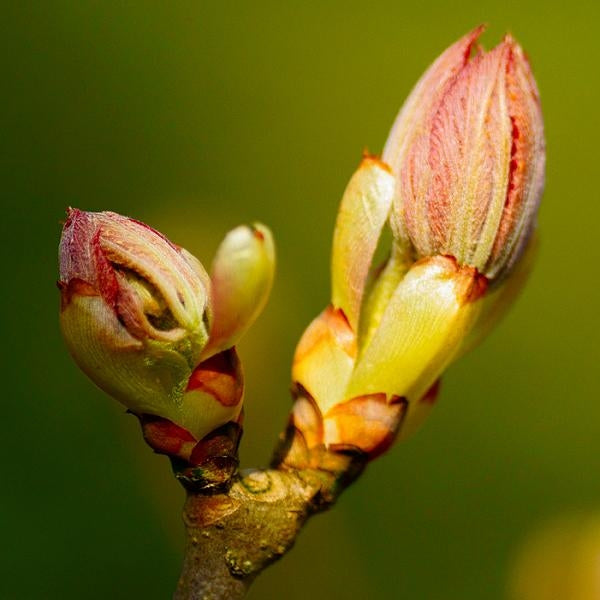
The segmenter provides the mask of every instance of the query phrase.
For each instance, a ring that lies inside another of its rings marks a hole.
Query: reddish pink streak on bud
[[[545,160],[543,125],[538,90],[528,61],[519,45],[508,35],[504,42],[509,49],[506,72],[508,111],[510,115],[512,140],[508,183],[504,210],[492,251],[490,263],[502,255],[511,254],[508,260],[509,268],[518,257],[528,238],[532,224],[530,215],[536,212],[543,188]],[[525,229],[519,240],[514,234],[514,230]]]
[[[91,239],[96,230],[88,213],[75,209],[68,208],[67,218],[63,228],[60,251],[60,266],[61,280],[66,281],[77,278],[95,286],[96,281],[91,253]]]
[[[61,244],[60,263],[60,271],[63,282],[67,284],[70,280],[78,279],[86,282],[100,293],[109,306],[115,309],[118,292],[118,286],[113,267],[106,257],[101,246],[102,229],[100,225],[101,221],[92,213],[70,208],[63,229]]]
[[[119,293],[119,287],[114,269],[106,257],[102,249],[100,241],[102,230],[98,228],[91,241],[92,248],[95,266],[94,272],[98,284],[98,288],[105,302],[114,310],[116,310],[117,300]]]

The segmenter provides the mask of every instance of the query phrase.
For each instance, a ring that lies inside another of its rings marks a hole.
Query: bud
[[[359,168],[349,182],[341,202],[337,217],[334,233],[331,267],[332,283],[332,304],[343,311],[352,328],[357,329],[363,297],[371,264],[380,236],[388,218],[395,187],[395,180],[388,165],[372,156],[364,156]]]
[[[273,283],[275,266],[275,253],[273,239],[269,229],[259,223],[252,226],[240,226],[229,232],[221,244],[216,254],[211,271],[211,290],[212,322],[210,334],[210,342],[204,353],[204,357],[234,346],[252,324],[265,306]]]
[[[216,311],[217,322],[230,324],[227,340],[221,334],[209,355],[211,282],[202,265],[184,249],[173,244],[161,234],[140,222],[109,212],[92,213],[69,209],[60,244],[61,329],[70,352],[82,370],[99,386],[140,418],[146,439],[157,451],[188,460],[193,456],[196,443],[220,425],[239,420],[243,395],[242,371],[233,345],[256,317],[266,300],[273,272],[273,260],[264,260],[260,250],[245,250],[246,262],[235,262],[228,275],[245,279],[250,271],[256,280],[253,288],[238,289],[234,303],[224,301],[225,277],[221,277],[211,293],[224,302]],[[270,232],[261,226],[261,237],[270,240]]]
[[[472,47],[481,32],[481,27],[452,46],[431,67],[416,86],[396,120],[381,160],[366,156],[344,192],[335,228],[332,258],[332,304],[308,327],[297,348],[292,373],[296,402],[292,417],[293,438],[291,464],[323,445],[331,450],[352,448],[372,458],[387,448],[399,431],[402,438],[414,431],[429,413],[436,399],[441,374],[451,363],[485,336],[517,295],[530,269],[530,238],[543,185],[544,165],[543,125],[535,83],[520,47],[508,36],[495,50],[469,58]],[[388,260],[377,269],[371,263],[387,221],[394,236]]]
[[[520,46],[509,35],[495,48],[487,53],[478,48],[471,59],[471,51],[482,31],[482,26],[461,39],[438,58],[418,82],[396,120],[384,149],[383,157],[397,176],[398,193],[392,210],[391,222],[395,236],[414,246],[418,257],[450,254],[462,265],[473,267],[494,281],[508,274],[525,249],[533,229],[544,182],[545,147],[542,117],[537,88],[527,60]]]

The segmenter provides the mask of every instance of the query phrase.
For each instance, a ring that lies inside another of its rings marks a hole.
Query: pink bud
[[[454,256],[459,263],[476,268],[490,279],[499,278],[510,270],[523,251],[535,225],[536,214],[544,183],[545,147],[542,116],[537,88],[527,60],[518,44],[509,35],[489,53],[478,48],[471,59],[471,50],[483,30],[481,26],[454,44],[438,58],[418,82],[397,118],[384,149],[383,158],[392,168],[398,180],[391,220],[395,236],[402,241],[412,243],[419,257],[441,254]]]
[[[70,208],[64,227],[59,250],[60,270],[60,282],[64,289],[80,286],[83,282],[109,306],[131,335],[138,339],[149,338],[173,342],[185,336],[187,330],[201,326],[206,306],[208,277],[199,262],[185,250],[174,245],[163,235],[141,222],[110,212],[87,212]],[[67,291],[63,296],[63,302],[69,302],[71,294]]]
[[[208,276],[198,261],[190,254],[147,225],[111,212],[94,213],[71,209],[64,227],[59,248],[61,304],[60,318],[63,335],[73,357],[85,373],[101,388],[124,404],[134,413],[161,416],[197,435],[208,429],[197,424],[204,419],[202,411],[185,396],[189,378],[200,362],[201,354],[208,340],[207,308],[209,291]]]

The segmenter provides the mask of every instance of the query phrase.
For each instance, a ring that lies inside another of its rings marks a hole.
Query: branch
[[[210,488],[189,490],[184,510],[187,538],[183,568],[174,598],[178,600],[235,600],[244,597],[251,583],[261,571],[285,554],[293,545],[298,534],[309,517],[330,507],[341,493],[362,471],[366,463],[366,455],[351,449],[340,451],[327,451],[322,444],[308,449],[303,434],[294,425],[292,420],[276,452],[271,469],[245,471],[222,483],[221,489],[215,492],[213,475]]]

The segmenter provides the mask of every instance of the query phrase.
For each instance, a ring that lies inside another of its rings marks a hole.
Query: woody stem
[[[184,519],[187,531],[187,539],[183,569],[174,598],[178,600],[232,600],[243,598],[249,586],[258,573],[281,556],[292,546],[297,535],[309,514],[318,509],[320,488],[327,483],[319,474],[265,470],[257,470],[242,474],[236,479],[228,492],[211,495],[189,492],[184,509]]]
[[[245,471],[235,475],[230,482],[230,487],[217,493],[208,491],[189,491],[184,508],[184,520],[187,532],[187,538],[183,568],[174,598],[178,600],[235,600],[244,597],[250,585],[257,575],[289,550],[308,517],[331,506],[341,491],[359,475],[366,461],[366,457],[350,453],[327,452],[323,447],[312,449],[299,465],[299,455],[291,449],[290,438],[298,432],[288,430],[288,435],[279,448],[271,469]]]

